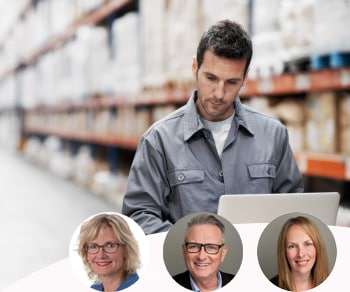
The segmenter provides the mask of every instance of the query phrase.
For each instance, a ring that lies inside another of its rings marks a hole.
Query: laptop
[[[328,225],[335,225],[336,221],[340,198],[339,192],[316,192],[314,193],[287,193],[265,194],[230,194],[222,195],[219,200],[218,210],[218,214],[225,218],[233,224],[248,223],[268,223],[280,216],[289,213],[299,212],[311,215],[321,220]]]

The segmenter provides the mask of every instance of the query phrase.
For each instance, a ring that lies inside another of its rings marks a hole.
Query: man
[[[193,291],[213,291],[221,288],[234,278],[234,275],[220,271],[220,266],[224,260],[227,252],[227,247],[225,244],[225,225],[213,215],[208,213],[201,213],[191,219],[187,226],[184,242],[182,246],[182,250],[187,271],[173,276],[174,280],[184,287]]]
[[[252,54],[252,44],[250,38],[240,25],[227,20],[212,25],[202,36],[192,66],[193,75],[196,80],[197,89],[193,93],[186,105],[157,122],[143,135],[131,166],[122,212],[135,220],[147,234],[168,230],[177,220],[190,213],[205,211],[216,214],[220,196],[226,194],[303,192],[302,178],[290,148],[287,130],[279,121],[254,111],[243,105],[239,99],[238,94],[246,79]]]

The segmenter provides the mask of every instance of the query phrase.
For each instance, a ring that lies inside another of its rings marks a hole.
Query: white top
[[[221,157],[225,143],[226,140],[231,126],[234,115],[234,114],[228,118],[222,121],[217,121],[215,122],[209,121],[200,116],[200,119],[204,126],[209,130],[210,130],[213,136],[218,154]]]

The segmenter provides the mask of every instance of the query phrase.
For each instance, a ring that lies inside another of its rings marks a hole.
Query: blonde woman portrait
[[[318,286],[329,276],[329,261],[326,246],[321,234],[316,224],[309,218],[302,216],[290,218],[286,221],[281,230],[278,239],[277,255],[278,259],[278,274],[271,279],[274,284],[283,289],[290,291],[306,291]]]
[[[83,262],[87,274],[92,283],[91,288],[98,291],[120,291],[129,287],[138,281],[139,278],[138,271],[141,267],[140,252],[138,243],[133,234],[127,222],[121,215],[114,214],[101,213],[84,222],[81,226],[78,238],[78,252]]]

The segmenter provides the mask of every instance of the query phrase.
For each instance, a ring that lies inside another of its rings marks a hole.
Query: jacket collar
[[[191,96],[186,105],[186,110],[184,116],[184,140],[187,141],[196,133],[204,128],[203,124],[199,121],[196,107],[195,102],[197,98],[197,91],[194,91]],[[235,117],[232,122],[237,122],[239,126],[241,126],[247,130],[251,135],[254,135],[253,126],[251,120],[247,114],[247,108],[243,105],[238,97],[234,100],[235,113]]]

